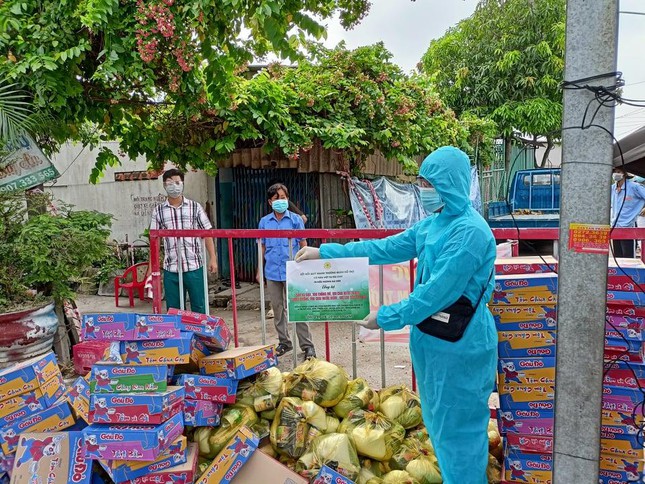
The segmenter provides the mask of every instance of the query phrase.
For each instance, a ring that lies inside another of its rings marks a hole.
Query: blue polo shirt
[[[291,258],[289,251],[289,239],[285,238],[260,239],[265,247],[265,275],[266,279],[274,281],[286,281],[286,262],[293,259],[296,253],[299,249],[299,244],[302,239],[291,239]],[[268,230],[277,230],[304,229],[304,224],[302,218],[298,215],[287,210],[282,218],[278,220],[273,212],[267,215],[260,220],[258,228]]]
[[[618,220],[615,227],[634,227],[637,217],[645,205],[645,186],[626,179],[621,189],[617,192],[617,185],[614,183],[611,188],[611,223],[613,227],[617,216]]]

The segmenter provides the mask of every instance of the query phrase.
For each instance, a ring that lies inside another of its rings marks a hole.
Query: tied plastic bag
[[[380,400],[379,411],[392,420],[402,425],[406,430],[417,426],[422,423],[422,417],[421,406],[419,397],[408,389],[403,385],[395,385],[382,390],[380,393]]]
[[[237,404],[226,408],[222,411],[220,427],[198,427],[194,433],[194,441],[199,445],[199,455],[205,458],[211,459],[215,458],[228,442],[242,426],[247,426],[252,427],[260,420],[254,410],[251,407]]]
[[[290,397],[285,397],[281,401],[276,411],[275,417],[271,425],[270,440],[275,450],[280,454],[297,459],[305,452],[308,442],[326,431],[327,427],[327,421],[324,409],[313,402],[303,402],[300,398]]]
[[[383,415],[379,413],[362,410],[353,410],[341,423],[339,427],[339,432],[347,433],[356,447],[359,454],[379,461],[386,461],[390,460],[400,447],[405,437],[405,431],[402,426],[397,423],[390,420]]]
[[[353,481],[359,475],[360,465],[356,450],[350,439],[346,434],[333,433],[320,436],[313,440],[307,453],[301,456],[296,466],[296,472],[308,479],[311,479],[317,475],[323,465],[327,465],[333,468],[339,473]]]
[[[362,462],[360,471],[358,476],[356,480],[356,484],[368,484],[368,482],[380,482],[380,478],[389,470],[386,465],[380,462],[368,459],[364,459]]]
[[[411,476],[408,472],[404,471],[395,470],[388,473],[383,476],[381,483],[384,484],[421,484],[415,478]]]
[[[405,469],[407,473],[421,484],[440,484],[443,482],[441,474],[436,460],[429,456],[422,454],[408,463]]]
[[[261,412],[274,410],[283,394],[283,384],[282,373],[277,367],[273,367],[258,374],[254,379],[242,380],[239,384],[236,399],[236,403],[252,406],[256,412]]]
[[[348,382],[348,377],[345,370],[331,363],[324,361],[315,359],[311,359],[298,366],[290,373],[285,378],[285,389],[287,394],[292,397],[297,397],[307,401],[312,401],[323,407],[332,407],[338,403],[344,396]]]
[[[329,415],[326,416],[327,424],[327,428],[326,433],[336,433],[340,424],[340,421],[336,417]]]
[[[393,470],[405,470],[409,463],[421,456],[427,456],[430,458],[431,462],[436,464],[437,460],[432,446],[429,440],[420,440],[412,436],[405,439],[400,447],[389,461],[390,468]]]
[[[346,418],[350,411],[357,409],[367,409],[374,395],[374,391],[369,386],[366,380],[362,378],[358,378],[348,382],[347,388],[343,397],[340,402],[333,407],[334,412],[339,418]]]

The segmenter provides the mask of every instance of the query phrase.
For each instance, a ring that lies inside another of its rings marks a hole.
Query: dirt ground
[[[385,385],[400,384],[412,385],[412,375],[410,357],[408,347],[403,345],[385,344]],[[343,367],[352,377],[352,334],[351,325],[346,323],[333,323],[329,325],[330,335],[330,361]],[[381,388],[381,368],[380,345],[376,343],[366,344],[356,341],[357,376],[365,378],[373,388]],[[127,298],[121,298],[122,307],[115,308],[113,297],[78,295],[76,302],[81,313],[102,312],[151,312],[152,308],[149,302],[136,300],[133,308],[127,307]],[[262,343],[261,317],[259,309],[238,311],[238,336],[240,345],[248,346]],[[310,325],[318,357],[324,360],[325,354],[324,323],[316,323]],[[212,308],[210,313],[224,319],[233,332],[233,311],[225,308]],[[272,319],[266,319],[266,342],[277,344],[277,336]],[[289,371],[293,366],[292,353],[288,353],[279,359],[279,366],[284,371]],[[303,360],[302,351],[297,351],[298,364]]]

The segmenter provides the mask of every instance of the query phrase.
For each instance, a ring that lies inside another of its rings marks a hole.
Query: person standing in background
[[[613,183],[611,189],[611,228],[632,228],[636,226],[636,219],[645,206],[645,187],[628,179],[627,172],[621,167],[615,167],[612,175]],[[613,255],[617,258],[633,258],[635,253],[634,240],[613,240]]]
[[[199,313],[206,313],[206,300],[203,269],[204,262],[199,238],[168,238],[163,239],[164,248],[163,271],[163,281],[167,308],[180,308],[179,273],[179,256],[181,252],[181,267],[184,295],[184,301],[187,293],[190,299],[191,311]],[[150,230],[170,229],[174,230],[193,229],[210,230],[212,226],[204,210],[200,204],[183,196],[184,184],[184,173],[176,169],[170,169],[165,171],[162,177],[164,188],[167,194],[167,200],[156,206],[152,213]],[[205,239],[205,246],[209,256],[208,265],[209,272],[213,273],[217,272],[217,261],[213,239],[209,237]],[[152,273],[150,264],[146,278]]]

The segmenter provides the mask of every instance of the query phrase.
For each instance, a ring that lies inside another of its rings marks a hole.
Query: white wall
[[[548,160],[545,164],[544,168],[556,168],[561,166],[562,152],[561,145],[557,144],[559,145],[554,146],[549,153]],[[538,163],[541,162],[543,156],[546,149],[541,147],[536,150],[536,159]]]
[[[108,142],[101,144],[109,147],[122,161],[122,166],[107,169],[103,177],[96,185],[90,184],[88,180],[99,150],[83,149],[82,145],[67,144],[61,147],[61,151],[52,157],[52,161],[62,176],[53,183],[45,184],[46,190],[50,192],[58,199],[84,210],[94,210],[113,214],[112,237],[119,241],[125,241],[126,233],[130,242],[139,238],[145,229],[149,227],[151,211],[156,204],[165,199],[165,194],[160,176],[157,180],[133,181],[115,181],[115,172],[126,172],[147,169],[145,158],[141,157],[134,161],[125,156],[119,156],[118,142]],[[201,172],[187,172],[185,179],[185,195],[206,207],[207,202],[213,202],[214,180]],[[211,208],[212,217],[215,218],[214,208]]]

